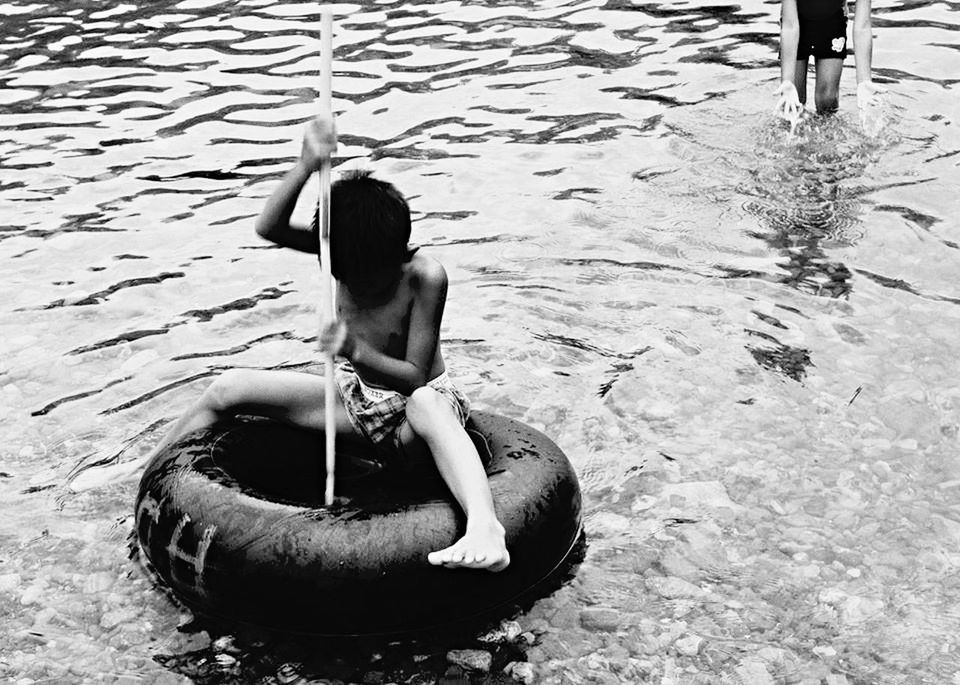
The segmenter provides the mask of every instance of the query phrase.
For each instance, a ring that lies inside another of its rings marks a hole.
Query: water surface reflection
[[[261,244],[250,228],[263,200],[294,157],[300,124],[314,113],[316,5],[207,0],[113,5],[7,2],[0,37],[0,256],[5,297],[0,372],[0,642],[0,674],[13,681],[149,682],[281,682],[301,671],[338,677],[492,680],[532,668],[538,682],[809,682],[943,683],[956,679],[958,488],[957,289],[958,136],[953,121],[958,23],[947,5],[925,1],[879,4],[874,10],[876,78],[890,88],[898,119],[879,140],[862,137],[853,120],[852,64],[844,76],[840,115],[790,139],[768,116],[776,74],[777,7],[767,4],[638,3],[621,1],[360,3],[338,6],[334,87],[341,135],[337,167],[369,166],[411,198],[417,242],[447,265],[452,285],[443,334],[452,373],[475,402],[540,427],[569,453],[582,477],[590,545],[576,579],[516,617],[495,647],[469,636],[437,646],[394,646],[298,667],[309,650],[243,632],[202,632],[127,558],[133,485],[62,499],[60,488],[78,463],[138,455],[213,376],[231,367],[304,369],[315,363],[316,263]],[[469,676],[446,660],[450,647],[479,647],[494,653],[495,673]]]

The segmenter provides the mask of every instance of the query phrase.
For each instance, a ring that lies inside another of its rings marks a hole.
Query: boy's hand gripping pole
[[[335,320],[334,297],[335,284],[332,278],[330,256],[330,158],[326,157],[319,170],[319,201],[318,205],[319,253],[321,276],[320,327]],[[336,422],[335,413],[337,391],[334,378],[334,354],[323,350],[325,358],[325,391],[324,396],[325,418],[324,422],[326,473],[324,500],[326,505],[332,505],[334,498],[335,452]],[[333,54],[332,47],[333,22],[331,11],[324,11],[321,15],[320,62],[318,97],[318,114],[333,120],[331,83]]]

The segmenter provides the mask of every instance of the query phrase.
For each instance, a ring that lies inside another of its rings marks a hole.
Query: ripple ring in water
[[[372,457],[338,449],[337,491],[342,501],[330,507],[323,506],[322,437],[265,420],[245,420],[192,434],[161,453],[146,467],[135,506],[139,545],[160,580],[197,614],[288,631],[330,635],[386,634],[408,632],[490,614],[543,586],[574,550],[581,531],[581,499],[577,477],[563,452],[545,435],[510,418],[475,411],[468,427],[483,459],[513,562],[501,573],[430,566],[426,554],[450,545],[462,534],[463,516],[431,463],[385,468]]]

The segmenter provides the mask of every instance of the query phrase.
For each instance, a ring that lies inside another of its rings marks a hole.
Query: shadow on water
[[[379,683],[391,682],[478,685],[517,682],[510,674],[527,660],[526,651],[538,643],[540,636],[537,631],[523,631],[515,620],[539,601],[571,582],[585,556],[588,542],[583,532],[564,562],[538,586],[487,615],[460,620],[454,616],[446,625],[425,627],[422,631],[387,635],[334,637],[276,631],[195,614],[178,628],[196,646],[174,654],[154,654],[154,661],[200,685],[229,685],[243,683],[303,683],[316,681]],[[150,576],[156,590],[165,595],[188,616],[192,615],[169,590],[157,582],[132,533],[129,539],[130,558]]]
[[[777,264],[781,271],[771,274],[742,270],[725,269],[731,278],[762,278],[817,297],[848,300],[853,290],[853,271],[842,261],[831,255],[830,251],[854,245],[862,236],[862,189],[849,185],[850,181],[860,178],[880,147],[862,135],[840,116],[814,117],[803,122],[794,137],[787,135],[780,124],[767,124],[758,137],[756,166],[749,170],[749,180],[739,184],[738,192],[746,197],[742,207],[758,220],[763,230],[751,231],[749,235],[765,243],[783,257]],[[813,364],[809,349],[784,344],[768,332],[747,329],[747,333],[763,341],[747,348],[759,366],[800,382]],[[785,330],[789,327],[773,316],[753,311],[757,318],[776,329]]]

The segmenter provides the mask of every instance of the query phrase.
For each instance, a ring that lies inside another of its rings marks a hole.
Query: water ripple
[[[959,26],[949,4],[918,0],[874,7],[874,78],[890,89],[891,124],[875,139],[858,131],[849,61],[837,117],[810,120],[793,136],[769,115],[777,79],[778,5],[612,0],[383,1],[336,5],[334,100],[340,136],[334,169],[368,167],[407,193],[415,216],[413,240],[445,262],[451,283],[443,341],[451,373],[477,404],[536,424],[566,449],[581,472],[592,548],[578,581],[518,619],[543,628],[528,652],[545,679],[600,680],[677,680],[687,664],[702,669],[689,677],[739,680],[756,654],[770,678],[846,678],[882,683],[950,680],[951,659],[917,658],[950,647],[952,569],[954,453],[958,237],[953,223],[958,140],[954,118]],[[301,125],[315,113],[317,3],[181,0],[115,5],[14,1],[4,4],[0,43],[0,248],[6,308],[0,371],[3,549],[0,593],[19,608],[0,632],[15,648],[0,662],[0,678],[97,680],[107,671],[150,679],[169,676],[149,655],[158,638],[178,668],[208,668],[214,655],[175,629],[177,611],[129,576],[113,523],[129,515],[129,488],[73,499],[54,517],[46,497],[74,461],[116,460],[111,444],[149,448],[152,432],[217,374],[231,368],[311,369],[316,357],[316,259],[272,248],[252,232],[264,199],[297,155]],[[845,625],[821,598],[824,587],[869,604],[875,591],[899,598],[868,624]],[[714,483],[730,495],[725,512],[658,491],[686,482]],[[686,575],[725,603],[660,597],[656,584],[666,574]],[[580,612],[598,602],[616,606],[625,622],[606,636],[582,630]],[[242,666],[269,680],[281,667],[262,645],[242,653]],[[696,657],[677,656],[678,618],[704,641]],[[403,679],[437,680],[447,667],[441,650],[436,673],[410,658]],[[76,625],[44,644],[47,616]],[[107,629],[119,608],[136,607],[137,617]],[[697,553],[717,543],[716,558],[698,565]],[[209,672],[211,683],[250,676]],[[296,216],[310,215],[314,199],[304,197]],[[639,673],[637,658],[660,670]],[[909,60],[890,46],[910,45]]]

